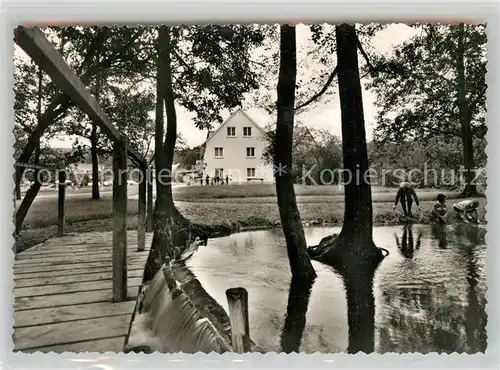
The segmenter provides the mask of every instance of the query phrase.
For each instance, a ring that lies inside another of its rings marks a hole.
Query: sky
[[[331,100],[299,115],[298,118],[307,126],[330,131],[334,135],[341,136],[341,117],[339,100],[337,92],[337,84],[333,83],[329,89],[334,89],[335,93]],[[400,44],[415,34],[415,30],[403,24],[392,24],[385,29],[379,32],[372,40],[372,45],[374,52],[381,53],[391,53],[394,46]],[[189,146],[193,147],[202,144],[206,138],[207,134],[206,130],[199,130],[192,123],[193,115],[182,107],[177,105],[178,130]],[[362,91],[367,140],[370,141],[372,138],[376,115],[375,96],[363,86]],[[246,111],[259,125],[264,126],[272,120],[261,107],[247,108]],[[300,25],[297,28],[297,47],[299,51],[301,46],[307,44],[309,35],[308,27]],[[51,145],[55,147],[64,147],[69,148],[73,145],[71,138],[63,137],[57,137],[51,141]],[[231,112],[227,111],[222,113],[223,119],[227,118]],[[309,65],[309,70],[314,73],[314,65]]]
[[[327,103],[302,114],[298,118],[307,126],[330,131],[334,135],[341,136],[341,118],[340,105],[338,94],[335,94],[332,100]],[[404,24],[393,24],[384,30],[379,32],[376,37],[372,40],[374,49],[377,53],[390,53],[395,45],[399,44],[416,34],[413,29]],[[178,117],[178,129],[186,140],[188,145],[195,146],[203,143],[206,138],[207,132],[198,130],[191,122],[191,116],[182,107],[178,107],[177,111]],[[375,97],[369,90],[363,88],[362,91],[367,140],[371,141],[376,116]],[[270,118],[262,108],[248,108],[247,113],[260,125],[264,127]],[[304,27],[297,27],[297,43],[307,42],[307,32],[305,32]],[[330,89],[337,89],[337,84],[333,83]],[[229,117],[230,112],[226,112],[224,118]]]

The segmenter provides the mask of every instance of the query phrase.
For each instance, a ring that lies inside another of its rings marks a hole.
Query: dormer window
[[[243,127],[243,136],[246,137],[251,137],[252,135],[252,127]]]
[[[236,135],[235,130],[236,132],[235,127],[227,127],[227,136],[230,137],[235,137]]]

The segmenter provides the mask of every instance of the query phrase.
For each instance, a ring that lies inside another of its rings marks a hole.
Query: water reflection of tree
[[[407,224],[403,226],[403,232],[402,239],[401,243],[396,233],[395,235],[396,243],[403,256],[407,258],[412,258],[415,249],[420,249],[422,233],[419,231],[417,238],[416,244],[415,245],[413,234],[413,224]]]
[[[486,331],[487,315],[485,310],[486,300],[479,288],[479,282],[480,278],[476,255],[477,246],[482,240],[482,230],[476,226],[465,224],[456,226],[457,242],[458,246],[466,261],[467,277],[467,304],[464,315],[465,317],[465,328],[467,340],[467,344],[470,352],[485,352],[487,345],[487,335]]]
[[[374,351],[375,333],[375,301],[373,293],[373,280],[375,272],[378,265],[362,266],[354,270],[341,272],[344,280],[346,290],[348,310],[349,341],[348,346],[348,353],[355,353],[359,351],[370,353]]]
[[[287,311],[281,337],[281,343],[282,351],[286,353],[299,352],[302,336],[306,322],[306,315],[310,296],[314,280],[308,279],[302,279],[299,277],[292,277],[290,287],[287,307]]]
[[[474,235],[475,231],[467,226],[460,226],[456,229],[456,246],[460,255],[460,260],[465,261],[465,270],[467,274],[464,279],[467,283],[464,300],[459,297],[449,296],[449,292],[444,284],[430,284],[426,286],[414,287],[397,287],[392,290],[386,290],[383,294],[384,311],[390,313],[378,324],[379,352],[409,352],[416,351],[425,353],[434,351],[451,353],[455,351],[473,353],[486,350],[486,316],[484,299],[480,298],[480,293],[478,288],[479,274],[475,252],[477,244],[480,239]],[[433,228],[432,233],[437,240],[440,248],[447,245],[446,235],[445,231]],[[452,284],[460,284],[460,281],[453,281]]]

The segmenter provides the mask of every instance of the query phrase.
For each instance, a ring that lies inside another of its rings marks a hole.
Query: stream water
[[[375,243],[390,252],[377,269],[374,279],[375,315],[375,352],[469,352],[485,351],[486,343],[486,318],[485,307],[486,273],[484,229],[467,226],[442,226],[414,225],[410,228],[400,227],[375,227],[373,234]],[[277,229],[273,230],[245,232],[210,240],[206,247],[201,247],[187,263],[205,289],[228,311],[225,289],[242,286],[248,290],[250,331],[251,339],[267,351],[282,351],[281,338],[287,312],[291,277],[283,232]],[[313,261],[318,277],[314,284],[307,304],[301,306],[306,319],[305,326],[300,339],[300,352],[346,352],[349,340],[346,293],[343,280],[332,268]],[[306,237],[309,245],[317,244],[323,237],[339,231],[337,228],[306,228]]]

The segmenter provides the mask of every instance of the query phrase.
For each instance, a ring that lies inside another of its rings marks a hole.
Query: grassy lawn
[[[191,201],[199,201],[205,199],[221,199],[244,198],[262,198],[269,197],[276,198],[276,193],[275,184],[266,184],[223,185],[211,186],[186,186],[173,189],[176,200]],[[343,186],[334,185],[316,186],[311,185],[309,186],[299,184],[294,186],[297,197],[306,196],[337,196],[343,194]],[[372,187],[372,193],[380,193],[395,194],[395,189],[383,187]],[[425,189],[417,191],[420,193],[435,193],[436,189]]]
[[[270,226],[279,222],[279,213],[274,192],[274,184],[257,184],[255,185],[205,186],[195,186],[174,188],[174,197],[179,210],[191,220],[208,224],[216,224],[227,221],[237,221],[243,226]],[[299,186],[296,189],[298,205],[303,222],[313,222],[317,221],[337,226],[342,223],[344,208],[343,192],[336,186]],[[112,231],[112,198],[110,194],[104,194],[97,202],[85,197],[68,198],[66,202],[66,213],[67,229],[68,233],[98,231]],[[40,199],[33,204],[25,220],[23,230],[19,236],[15,246],[18,251],[40,243],[56,234],[57,212],[57,197]],[[372,188],[373,199],[374,221],[377,225],[397,224],[398,220],[392,208],[396,189],[380,188]],[[434,189],[418,190],[425,217],[423,221],[425,223],[438,192]],[[128,199],[129,229],[136,229],[138,204],[137,199]],[[481,205],[479,211],[480,218],[484,221],[486,198],[480,198]],[[450,209],[458,193],[447,193],[449,198],[448,205]]]

